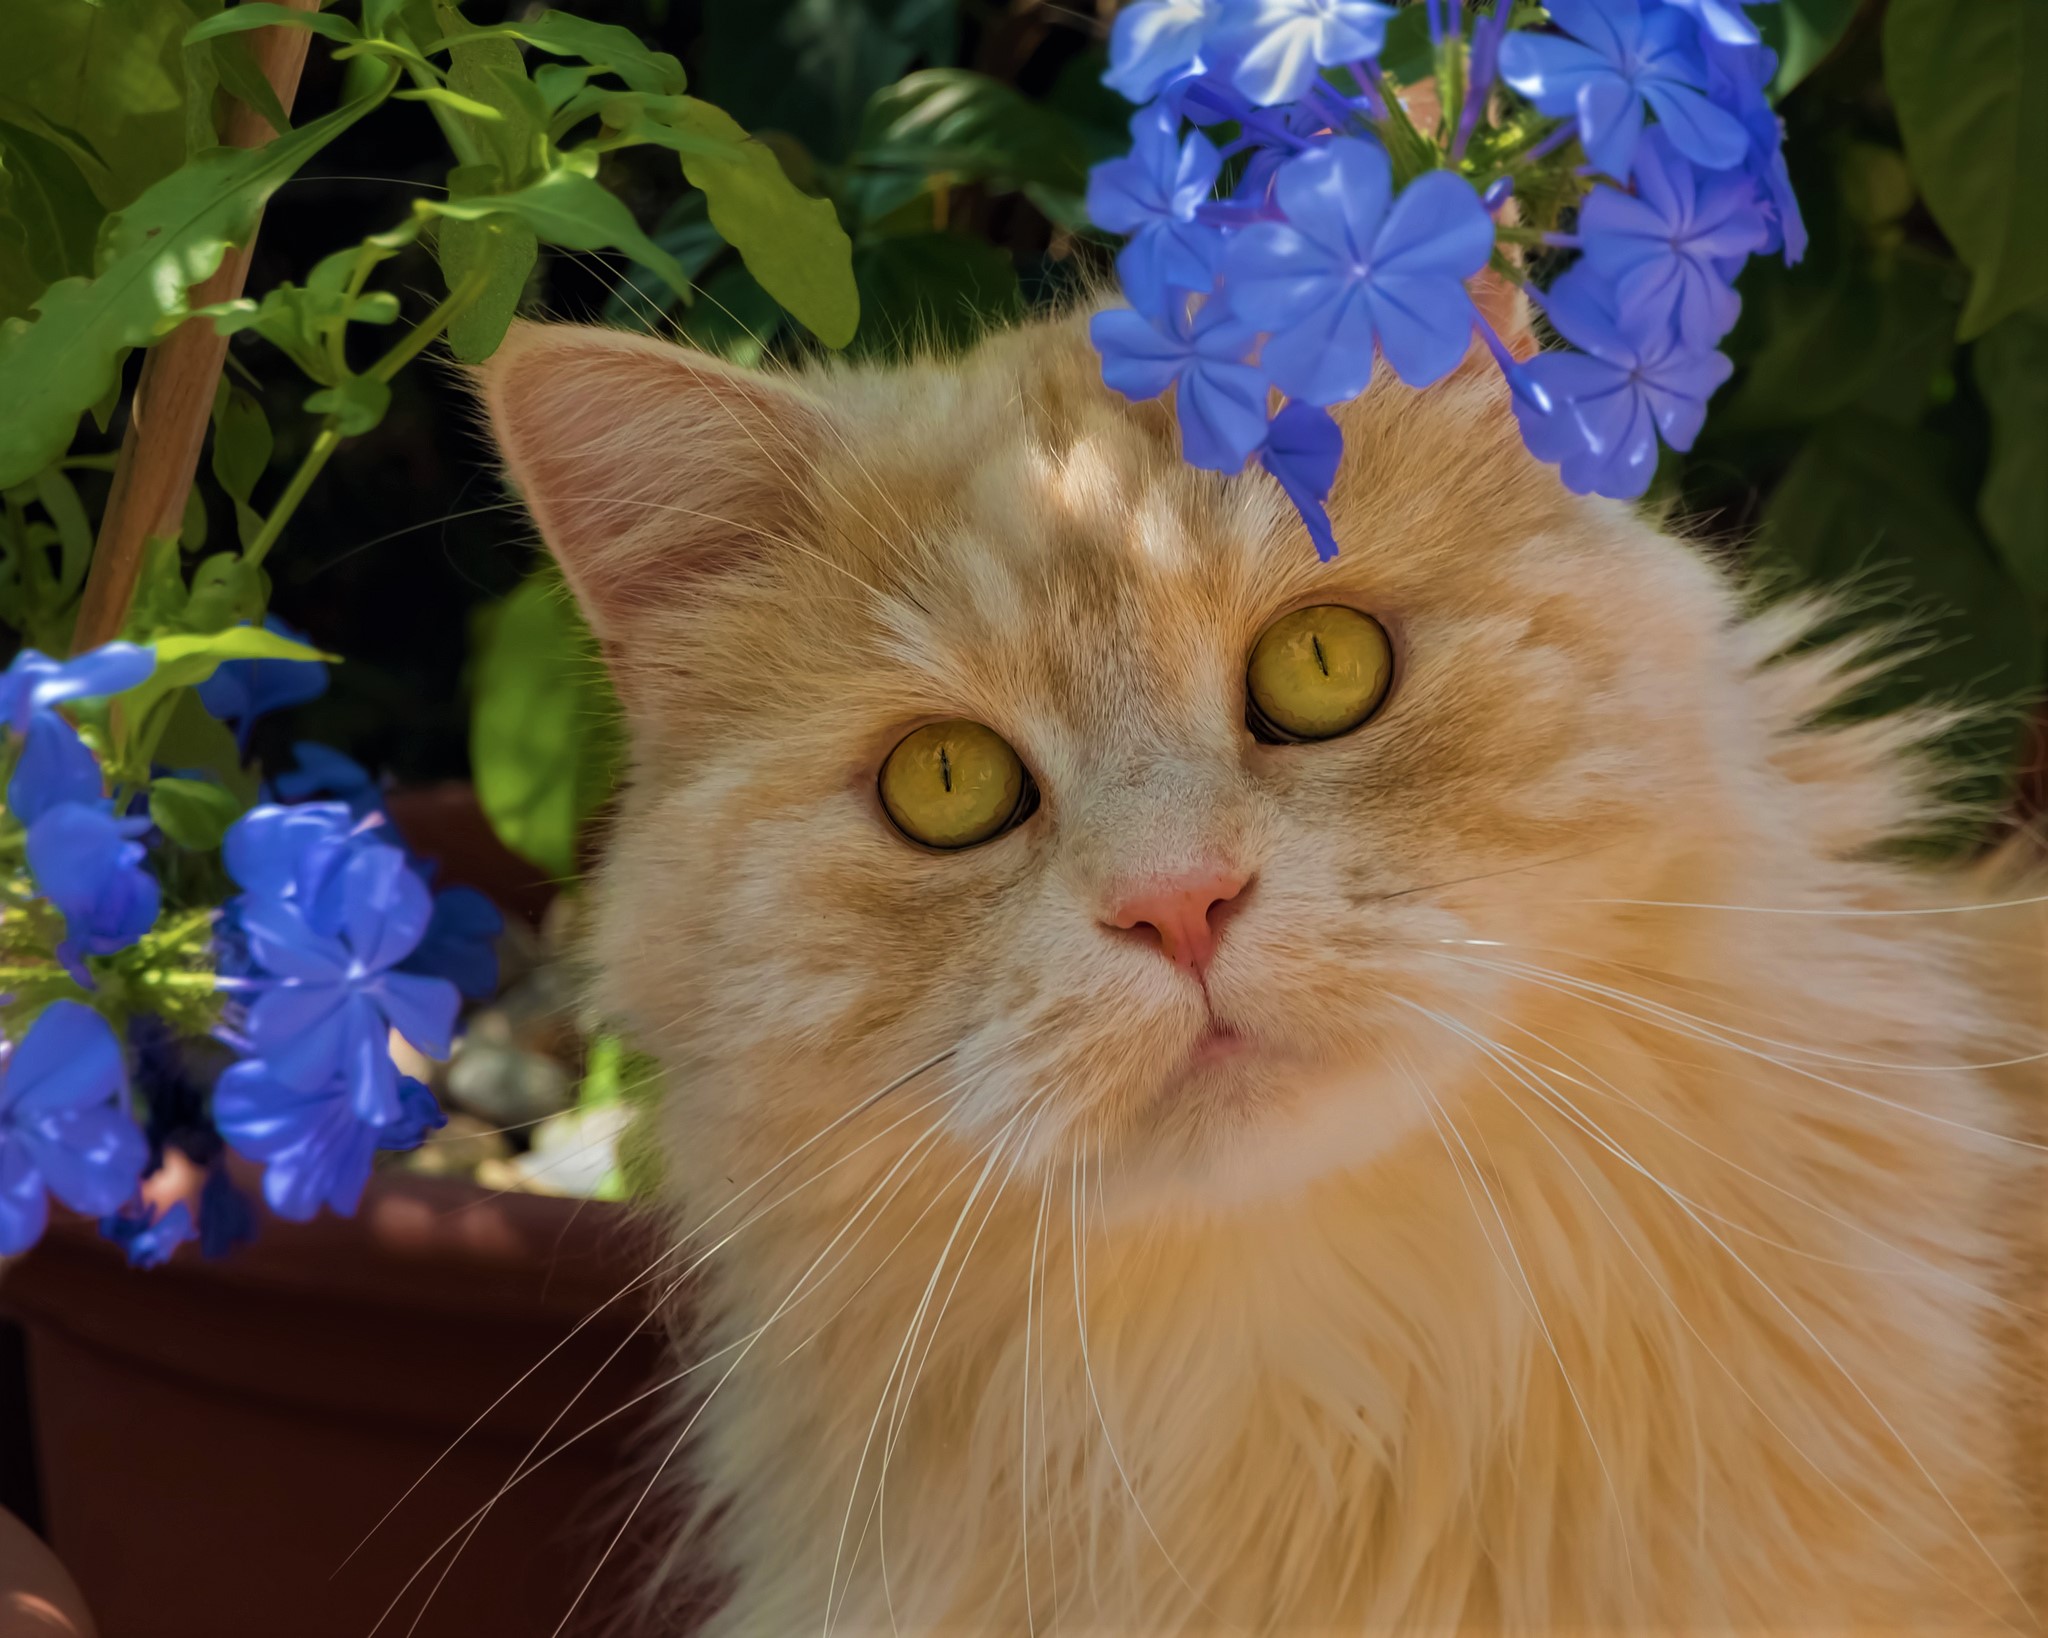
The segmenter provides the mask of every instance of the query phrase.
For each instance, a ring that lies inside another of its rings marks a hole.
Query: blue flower
[[[302,802],[311,797],[326,796],[344,802],[358,820],[382,809],[381,791],[372,775],[362,766],[337,750],[316,742],[298,742],[292,746],[297,769],[277,775],[272,783],[278,796],[289,802]]]
[[[53,712],[37,712],[31,717],[19,759],[7,788],[8,807],[23,824],[32,824],[53,808],[69,804],[98,802],[103,795],[102,775],[97,759],[72,727]]]
[[[1468,350],[1476,314],[1463,282],[1486,265],[1494,242],[1494,227],[1470,185],[1449,172],[1427,172],[1393,199],[1391,165],[1383,149],[1364,140],[1340,139],[1281,166],[1274,193],[1286,222],[1251,224],[1233,239],[1224,267],[1231,311],[1270,336],[1260,359],[1264,370],[1287,395],[1320,406],[1347,400],[1361,393],[1373,375],[1375,339],[1399,378],[1415,388],[1431,385],[1455,368]]]
[[[1734,325],[1741,300],[1722,277],[1721,267],[1761,248],[1770,236],[1751,179],[1742,172],[1700,172],[1674,151],[1662,131],[1651,130],[1638,151],[1633,195],[1610,187],[1596,187],[1582,205],[1578,228],[1586,262],[1614,287],[1621,310],[1633,328],[1648,330],[1659,324],[1674,324],[1687,347],[1710,350]]]
[[[157,1268],[167,1262],[177,1246],[197,1236],[189,1208],[183,1201],[177,1201],[160,1214],[153,1214],[147,1206],[138,1202],[100,1220],[102,1235],[123,1247],[132,1267]]]
[[[27,861],[38,891],[65,915],[67,936],[57,953],[66,966],[84,981],[77,963],[83,955],[108,955],[132,944],[154,924],[161,904],[158,882],[143,867],[144,848],[137,838],[149,828],[147,819],[116,820],[102,803],[66,802],[45,811],[29,828],[26,840]]]
[[[1260,369],[1247,362],[1257,343],[1257,328],[1231,316],[1220,302],[1209,301],[1190,317],[1185,301],[1175,300],[1158,325],[1128,307],[1099,312],[1090,323],[1091,340],[1102,358],[1104,382],[1133,401],[1152,399],[1174,388],[1184,456],[1193,465],[1224,472],[1239,472],[1265,439],[1270,381]]]
[[[1197,132],[1180,141],[1177,121],[1155,107],[1142,110],[1131,120],[1132,155],[1098,164],[1091,172],[1085,203],[1091,221],[1108,231],[1133,235],[1116,260],[1121,281],[1132,302],[1146,312],[1163,311],[1171,290],[1206,291],[1211,288],[1222,247],[1221,233],[1196,218],[1197,208],[1210,198],[1222,164],[1210,139]]]
[[[421,942],[431,915],[430,895],[399,849],[357,838],[337,857],[327,837],[315,836],[308,855],[327,854],[332,863],[309,887],[303,862],[291,897],[270,897],[254,890],[238,904],[239,925],[256,968],[280,982],[260,990],[248,1013],[246,1032],[252,1051],[281,1082],[308,1094],[338,1078],[346,1084],[360,1119],[379,1126],[400,1115],[397,1072],[387,1046],[391,1029],[431,1056],[445,1056],[461,998],[449,981],[396,970]]]
[[[1260,461],[1293,501],[1317,549],[1319,559],[1326,562],[1338,556],[1338,547],[1325,505],[1334,482],[1342,455],[1342,433],[1326,409],[1291,401],[1272,419]]]
[[[1239,55],[1232,81],[1240,91],[1262,106],[1295,101],[1303,95],[1321,68],[1339,66],[1379,56],[1395,7],[1372,0],[1236,0],[1228,6],[1219,32],[1225,44]]]
[[[1219,0],[1140,0],[1118,11],[1110,33],[1110,68],[1103,74],[1103,82],[1136,104],[1148,101],[1167,83],[1195,69],[1220,12]]]
[[[1624,324],[1614,291],[1582,263],[1557,280],[1544,300],[1551,327],[1581,351],[1545,352],[1521,367],[1528,390],[1516,393],[1514,406],[1527,447],[1541,459],[1560,464],[1563,480],[1572,491],[1632,500],[1645,492],[1657,467],[1659,434],[1674,449],[1689,450],[1704,421],[1707,399],[1729,376],[1733,367],[1721,353],[1686,348],[1667,325],[1647,334]]]
[[[1739,0],[1666,0],[1670,4],[1690,13],[1698,19],[1701,26],[1712,38],[1729,44],[1752,45],[1760,43],[1761,37]],[[1768,3],[1768,0],[1756,0],[1756,3]]]
[[[76,1002],[61,1000],[46,1005],[17,1047],[0,1060],[0,1255],[19,1254],[38,1239],[46,1223],[49,1193],[79,1211],[97,1216],[113,1212],[135,1196],[148,1155],[147,1140],[122,1105],[127,1080],[121,1049],[109,1025],[94,1011]]]
[[[457,886],[436,894],[427,928],[418,945],[400,965],[401,971],[443,978],[454,984],[463,996],[477,1000],[488,999],[497,989],[498,963],[495,941],[504,929],[504,917],[490,899],[474,889]]]
[[[278,1215],[298,1222],[312,1219],[323,1204],[346,1216],[356,1210],[377,1148],[413,1148],[431,1128],[445,1121],[429,1092],[417,1081],[405,1077],[396,1088],[393,1117],[387,1122],[363,1121],[348,1087],[338,1081],[309,1091],[281,1080],[263,1063],[251,1061],[235,1065],[221,1076],[214,1097],[215,1118],[226,1141],[239,1152],[264,1164],[264,1199]]]
[[[24,649],[0,676],[0,719],[13,734],[26,734],[34,716],[72,699],[118,694],[145,682],[155,668],[154,651],[123,642],[112,642],[66,661],[56,661],[34,649]]]
[[[1711,169],[1725,169],[1742,162],[1751,140],[1741,121],[1706,97],[1707,70],[1692,19],[1656,0],[1646,17],[1638,0],[1553,0],[1547,10],[1569,38],[1518,31],[1501,43],[1500,75],[1546,114],[1576,117],[1582,146],[1597,169],[1624,180],[1631,172],[1647,103],[1682,154]]]
[[[1778,56],[1766,46],[1727,46],[1711,39],[1705,42],[1709,93],[1716,104],[1732,113],[1743,125],[1749,138],[1749,150],[1741,164],[1758,189],[1768,235],[1762,250],[1782,251],[1787,265],[1798,263],[1806,253],[1807,234],[1783,153],[1784,125],[1772,106],[1766,89],[1777,72]]]
[[[10,734],[24,737],[20,758],[7,789],[7,805],[25,825],[59,803],[94,800],[102,793],[98,764],[75,731],[53,708],[69,700],[120,693],[146,680],[156,665],[153,651],[125,643],[111,643],[62,663],[32,649],[24,649],[0,676],[0,720]]]
[[[257,718],[270,712],[305,703],[323,694],[328,686],[328,667],[318,660],[245,659],[222,662],[195,690],[206,710],[219,720],[236,724],[238,742],[246,749],[250,729]],[[264,630],[303,643],[306,635],[272,615],[263,621]]]

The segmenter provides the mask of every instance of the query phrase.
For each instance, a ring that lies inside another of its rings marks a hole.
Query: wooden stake
[[[138,382],[81,603],[72,646],[75,654],[115,638],[124,624],[150,539],[178,535],[209,421],[227,344],[210,320],[194,318],[148,350]],[[250,32],[251,54],[286,112],[291,109],[311,39],[308,29],[274,26]],[[235,299],[243,291],[254,241],[253,230],[247,243],[231,249],[214,275],[190,292],[190,305],[197,307]],[[223,141],[230,146],[253,149],[277,136],[266,119],[238,99],[229,98]],[[317,11],[319,0],[281,0],[291,10]]]

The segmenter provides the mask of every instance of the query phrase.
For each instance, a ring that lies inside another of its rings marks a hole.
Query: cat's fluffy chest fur
[[[680,1525],[672,1570],[712,1557],[727,1579],[720,1638],[803,1632],[1993,1631],[2039,1577],[2039,1199],[2043,916],[1964,908],[2013,886],[1922,876],[1877,851],[1929,811],[1912,750],[1925,724],[1816,727],[1854,656],[1784,658],[1801,616],[1748,617],[1723,577],[1619,508],[1572,499],[1522,454],[1497,391],[1472,377],[1420,396],[1379,388],[1353,410],[1333,513],[1346,555],[1318,568],[1262,478],[1221,482],[1180,465],[1166,414],[1107,395],[1073,325],[997,339],[960,366],[782,384],[601,332],[520,329],[482,383],[497,435],[621,682],[639,770],[597,888],[599,1003],[665,1059],[668,1269],[707,1258],[676,1416],[697,1521]],[[1317,602],[1363,608],[1396,634],[1397,679],[1382,716],[1330,745],[1258,745],[1242,715],[1245,648],[1277,613]],[[1035,771],[1044,808],[987,847],[935,856],[894,836],[873,795],[877,763],[918,722],[959,716],[995,726]],[[1221,855],[1255,881],[1201,987],[1115,933],[1105,897],[1135,869]],[[1255,1045],[1245,1068],[1178,1072],[1207,1010]],[[647,1600],[655,1631],[674,1605],[664,1576]]]

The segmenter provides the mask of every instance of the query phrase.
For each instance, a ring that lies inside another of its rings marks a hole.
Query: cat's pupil
[[[949,794],[952,790],[949,751],[941,746],[939,761],[943,787]]]
[[[1326,678],[1329,676],[1329,667],[1321,645],[1319,636],[1311,635],[1312,649],[1319,669]]]

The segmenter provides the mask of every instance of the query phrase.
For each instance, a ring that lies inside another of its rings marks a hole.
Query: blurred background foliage
[[[1798,268],[1752,261],[1731,351],[1738,366],[1694,454],[1662,473],[1659,497],[1710,543],[1750,553],[1785,580],[1852,581],[1871,613],[1919,617],[1929,640],[1886,687],[1886,700],[1931,693],[2005,708],[1967,744],[1993,797],[2022,769],[2048,654],[2048,217],[2040,207],[2039,166],[2048,156],[2048,5],[2039,0],[1784,0],[1759,10],[1785,57],[1777,88],[1813,246]],[[863,357],[962,340],[988,321],[1055,304],[1106,272],[1113,247],[1087,228],[1080,203],[1089,164],[1125,148],[1128,107],[1099,84],[1111,6],[1036,0],[574,0],[578,15],[624,26],[685,62],[692,88],[767,141],[796,185],[831,201],[851,239],[862,314],[850,351]],[[344,447],[272,559],[274,611],[347,660],[329,693],[268,732],[329,742],[404,783],[477,774],[501,833],[548,870],[570,870],[577,823],[604,800],[617,742],[590,730],[599,687],[562,602],[538,579],[530,527],[505,496],[452,370],[406,370],[384,422]],[[701,292],[683,306],[646,270],[603,256],[544,251],[525,296],[528,312],[657,330],[750,364],[812,346],[719,239],[668,157],[648,148],[608,156],[604,177]],[[446,160],[426,108],[397,103],[336,139],[270,203],[249,286],[260,292],[399,218],[411,196],[439,188]],[[92,184],[99,208],[116,208],[183,155],[187,77],[245,78],[230,48],[201,63],[176,34],[95,29],[94,17],[124,0],[29,0],[74,12],[91,87],[72,114],[109,162]],[[9,107],[49,101],[52,63],[0,52],[0,215],[37,230],[0,232],[0,309],[69,267],[89,265],[97,213],[38,180],[63,163]],[[277,437],[260,488],[294,467],[312,430],[289,366],[242,337],[231,368],[264,402]],[[208,479],[188,531],[231,534],[250,473]],[[350,67],[315,49],[296,110],[302,124],[341,101]],[[409,319],[431,306],[441,286],[428,252],[416,244],[395,264]],[[470,0],[469,19],[483,24],[538,12],[527,0]],[[79,471],[86,509],[96,513],[104,474]]]

